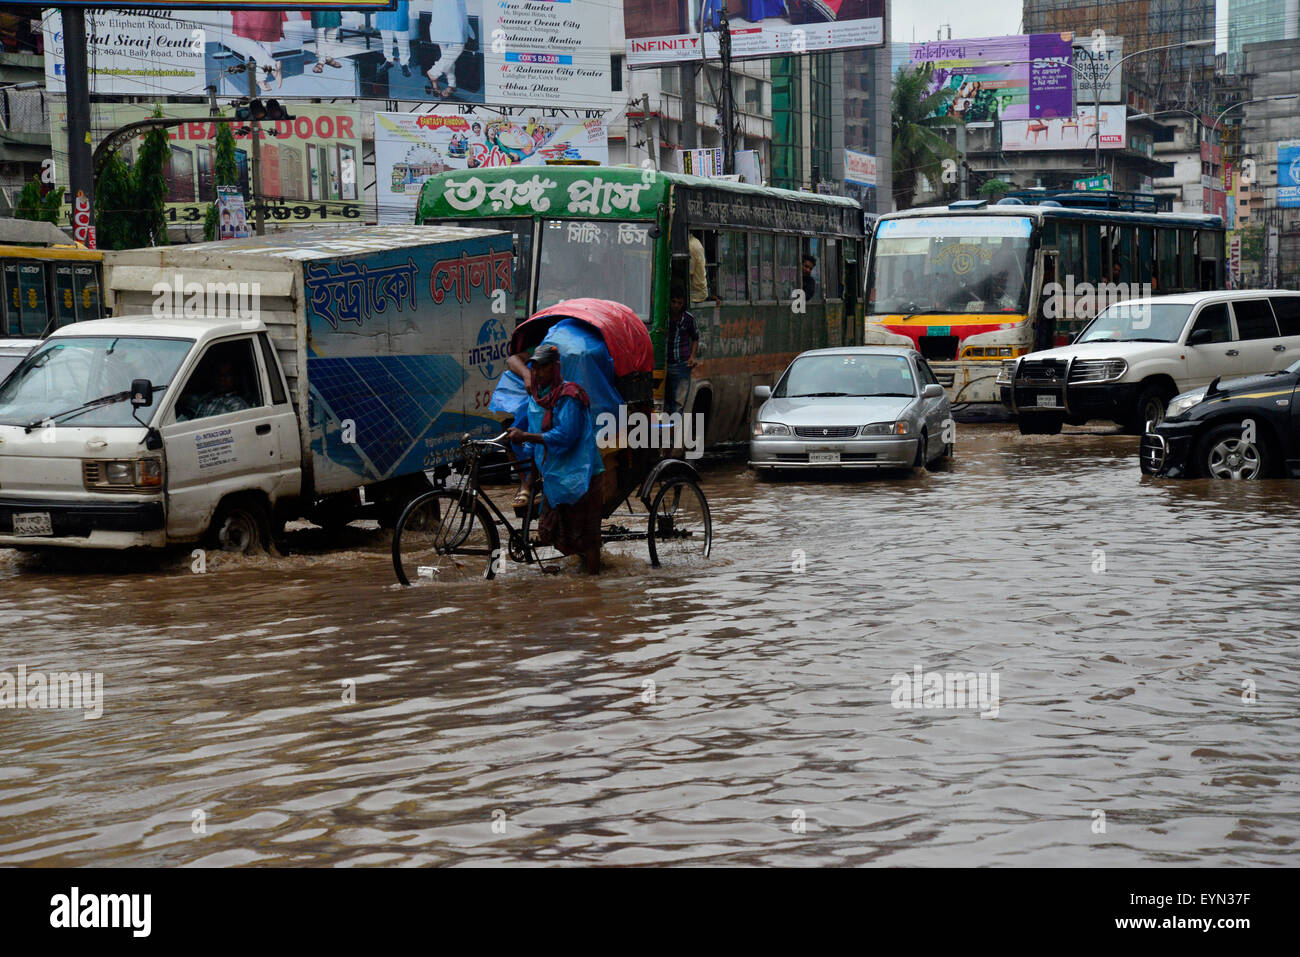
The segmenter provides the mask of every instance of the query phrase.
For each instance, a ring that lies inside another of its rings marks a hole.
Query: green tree
[[[927,64],[918,67],[902,66],[895,74],[892,95],[892,131],[893,195],[899,210],[912,206],[918,184],[918,176],[923,174],[934,183],[943,183],[945,171],[956,170],[955,162],[960,158],[957,150],[937,131],[941,128],[961,125],[961,120],[946,113],[956,91],[946,87],[931,93],[932,67]],[[954,165],[945,165],[945,161],[951,161]]]
[[[1015,188],[1012,183],[996,178],[987,181],[978,190],[980,196],[990,200],[996,197],[1004,196]]]
[[[17,198],[14,214],[16,218],[48,222],[55,225],[59,224],[65,190],[63,187],[44,189],[37,176],[33,176],[31,181],[25,184]]]
[[[96,184],[96,221],[98,246],[105,249],[124,249],[167,244],[167,223],[164,203],[167,191],[165,171],[170,155],[169,139],[165,129],[155,128],[147,133],[133,165],[128,166],[116,152],[105,161]],[[157,118],[163,115],[160,107],[156,106],[153,115]]]
[[[217,124],[214,169],[215,176],[214,187],[238,185],[238,168],[236,158],[236,145],[233,133],[229,124]],[[218,217],[216,202],[212,202],[208,207],[205,219],[204,230],[205,240],[211,241],[217,239]]]

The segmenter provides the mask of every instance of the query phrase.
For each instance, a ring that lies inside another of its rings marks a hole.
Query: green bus
[[[705,251],[709,298],[690,304],[701,336],[686,410],[704,415],[707,447],[748,441],[753,387],[772,384],[796,354],[809,349],[862,342],[865,218],[861,205],[845,198],[776,189],[632,167],[550,165],[536,167],[504,167],[445,172],[430,177],[421,188],[416,223],[500,228],[515,235],[513,286],[517,323],[542,308],[570,298],[602,298],[627,304],[648,324],[656,350],[655,395],[661,400],[669,292],[675,285],[689,290],[690,237],[699,238]],[[808,296],[800,265],[806,255],[816,259]]]

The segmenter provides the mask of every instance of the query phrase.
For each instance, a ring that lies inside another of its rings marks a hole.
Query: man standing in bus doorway
[[[709,297],[707,278],[706,253],[703,244],[695,234],[690,234],[688,244],[690,263],[689,273],[691,302],[695,304],[705,302]]]
[[[669,302],[669,318],[666,342],[666,374],[664,408],[665,413],[684,412],[689,393],[692,370],[696,363],[695,354],[698,345],[699,337],[694,316],[686,310],[686,291],[679,286],[672,289]]]
[[[531,358],[531,382],[527,418],[528,432],[512,426],[506,433],[507,442],[525,445],[525,455],[531,454],[543,479],[543,510],[538,526],[540,540],[567,555],[581,555],[586,572],[595,575],[600,573],[601,525],[603,508],[602,483],[597,479],[605,470],[597,447],[589,397],[577,383],[563,381],[559,350],[554,344],[541,344]]]

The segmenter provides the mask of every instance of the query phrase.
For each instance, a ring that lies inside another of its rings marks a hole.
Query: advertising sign
[[[592,160],[607,166],[609,158],[605,111],[572,111],[570,116],[544,115],[555,111],[496,109],[481,107],[453,109],[443,108],[427,114],[375,113],[375,153],[378,213],[379,224],[413,224],[419,193],[426,179],[446,171],[506,166],[543,166],[548,160],[569,159]]]
[[[264,218],[271,223],[305,224],[360,219],[362,207],[358,173],[362,157],[361,122],[353,106],[294,105],[295,120],[261,124],[261,182]],[[216,202],[215,161],[216,124],[207,121],[207,108],[194,104],[164,104],[161,111],[168,117],[194,117],[193,121],[168,130],[172,152],[164,173],[167,181],[166,214],[169,224],[202,226],[210,203]],[[116,128],[153,116],[153,104],[92,104],[91,133],[96,143]],[[238,184],[244,196],[249,195],[252,135],[235,123],[233,129],[240,180]],[[50,101],[51,136],[55,143],[67,143],[66,101]],[[66,151],[55,148],[56,181],[67,182]],[[127,144],[120,155],[132,163],[143,141],[137,138]]]
[[[704,177],[715,177],[724,175],[723,151],[719,148],[707,148],[681,151],[682,167],[684,173]]]
[[[1300,208],[1300,139],[1279,141],[1277,155],[1277,174],[1278,178],[1277,197],[1277,206],[1284,208]]]
[[[1092,105],[1096,102],[1095,84],[1100,84],[1100,103],[1105,104],[1117,104],[1123,102],[1122,80],[1123,68],[1119,66],[1123,58],[1123,37],[1077,37],[1073,44],[1073,57],[1076,103]]]
[[[1126,146],[1126,109],[1122,106],[1101,106],[1099,116],[1094,114],[1095,107],[1080,107],[1076,116],[1023,120],[1003,120],[1002,125],[1002,149],[1008,151],[1060,150],[1065,149],[1094,149],[1096,145],[1096,128],[1100,119],[1100,145],[1102,149],[1118,149]]]
[[[247,222],[244,199],[238,188],[230,186],[219,186],[217,190],[218,240],[248,238],[250,234]]]
[[[884,45],[884,0],[730,0],[728,7],[733,58],[767,57]],[[623,0],[628,65],[635,68],[691,60],[718,59],[721,0]]]
[[[611,58],[584,48],[584,38],[609,34],[609,4],[586,0],[541,3],[514,0],[402,0],[390,10],[255,10],[230,8],[158,12],[93,10],[86,19],[92,93],[151,97],[202,96],[214,85],[219,96],[247,96],[250,90],[245,64],[257,63],[257,92],[264,97],[371,98],[481,103],[498,102],[559,107],[584,107],[609,97]],[[47,89],[53,93],[65,92],[62,20],[56,9],[44,10]]]
[[[943,113],[972,123],[1014,119],[1042,119],[1071,116],[1072,110],[1071,34],[1034,34],[1017,36],[939,41],[909,45],[909,64],[913,66],[929,65],[932,70],[932,90],[949,89],[955,93],[944,109]]]
[[[1233,288],[1239,288],[1241,276],[1242,240],[1240,236],[1234,236],[1231,240],[1229,246],[1229,274],[1231,278]]]
[[[1086,191],[1093,190],[1109,191],[1112,187],[1112,179],[1110,174],[1103,175],[1074,180],[1072,188],[1076,190]]]
[[[846,183],[855,183],[871,187],[876,187],[877,162],[875,156],[848,150],[844,150],[844,178]]]

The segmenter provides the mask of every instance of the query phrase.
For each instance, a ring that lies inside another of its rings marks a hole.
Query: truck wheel
[[[1168,390],[1157,385],[1151,385],[1142,390],[1134,407],[1132,416],[1126,425],[1125,431],[1129,434],[1140,435],[1146,431],[1146,423],[1150,421],[1157,425],[1164,420],[1166,410],[1172,395],[1168,395]]]
[[[268,510],[262,502],[254,498],[235,498],[223,502],[219,507],[210,528],[210,536],[214,545],[224,551],[246,555],[261,551],[269,551],[271,536],[271,524]]]
[[[1018,426],[1021,435],[1058,435],[1062,430],[1063,418],[1053,415],[1032,415],[1027,417],[1022,415],[1018,417]]]
[[[1203,437],[1198,446],[1196,462],[1200,474],[1215,479],[1234,479],[1255,480],[1272,476],[1275,459],[1272,446],[1267,436],[1260,434],[1248,438],[1242,423],[1228,422],[1213,428]]]

